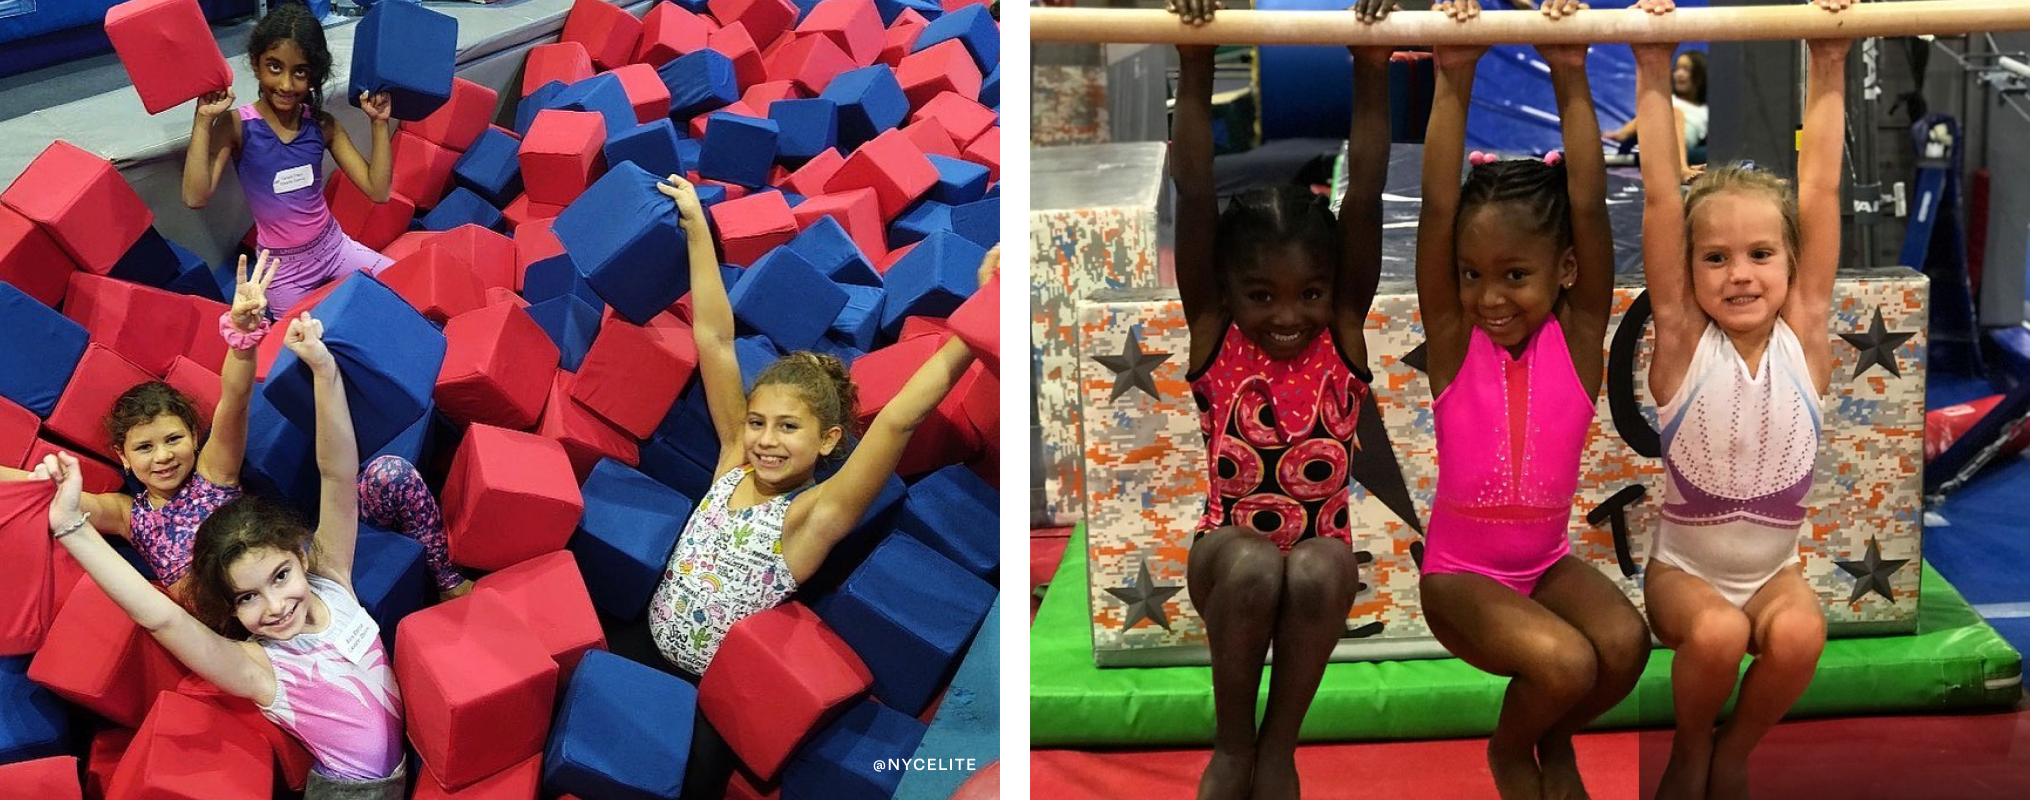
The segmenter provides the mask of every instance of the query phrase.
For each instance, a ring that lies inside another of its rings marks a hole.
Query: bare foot
[[[1254,768],[1252,752],[1241,754],[1224,753],[1216,748],[1201,779],[1196,800],[1248,800]]]
[[[1686,743],[1687,735],[1680,730],[1673,742],[1670,758],[1662,775],[1656,800],[1705,800],[1708,782],[1708,775],[1712,761],[1712,749],[1710,740]]]
[[[1510,748],[1502,747],[1490,741],[1488,752],[1490,770],[1500,797],[1504,800],[1541,800],[1543,777],[1530,747]]]
[[[1545,800],[1591,800],[1584,787],[1577,763],[1575,750],[1569,736],[1553,740],[1549,739],[1539,742],[1537,753],[1540,766],[1543,775],[1542,794]]]
[[[1705,796],[1706,800],[1747,800],[1749,793],[1748,759],[1746,753],[1732,753],[1730,748],[1716,746],[1713,753]]]
[[[1251,800],[1299,800],[1299,780],[1294,758],[1294,750],[1285,750],[1278,754],[1264,754],[1258,752],[1252,779],[1252,789]]]

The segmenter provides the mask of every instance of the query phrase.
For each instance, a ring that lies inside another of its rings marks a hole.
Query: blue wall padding
[[[711,467],[700,464],[691,457],[678,450],[675,444],[662,438],[652,438],[639,446],[639,469],[660,483],[687,497],[700,497],[706,493],[712,480]]]
[[[457,185],[472,190],[496,207],[506,207],[523,191],[518,154],[520,141],[506,131],[490,127],[479,135],[456,162],[453,174]]]
[[[588,651],[560,692],[559,708],[542,758],[543,788],[546,794],[572,794],[583,797],[613,800],[654,800],[677,797],[682,791],[696,715],[697,689],[682,679],[602,650]]]
[[[962,42],[982,72],[994,69],[999,65],[1000,29],[986,6],[969,4],[933,20],[922,30],[911,51],[918,52],[945,41],[957,39]]]
[[[756,335],[737,337],[735,341],[735,354],[742,373],[744,392],[751,393],[756,382],[762,371],[782,357],[783,352],[765,337]]]
[[[849,152],[874,137],[902,123],[909,113],[910,105],[892,69],[884,63],[840,73],[819,96],[838,104],[837,146],[842,153]]]
[[[990,248],[1000,241],[1000,227],[999,223],[1000,205],[998,196],[979,200],[953,207],[951,214],[952,231],[983,248]]]
[[[0,342],[7,342],[0,349],[0,395],[43,418],[49,417],[89,343],[89,334],[82,326],[39,302],[10,284],[0,280]]]
[[[249,492],[271,499],[281,499],[309,519],[316,519],[319,476],[314,457],[314,441],[311,434],[283,415],[266,397],[264,391],[251,394],[246,446],[240,477]]]
[[[670,115],[674,118],[687,119],[733,103],[739,99],[740,91],[731,59],[717,51],[706,49],[686,54],[670,61],[657,70],[671,97]]]
[[[901,12],[907,9],[913,9],[928,20],[934,20],[943,14],[942,6],[935,0],[875,0],[875,5],[883,21],[884,26],[892,25]]]
[[[777,122],[781,132],[778,142],[778,158],[787,163],[796,164],[812,158],[837,144],[839,108],[836,102],[822,98],[779,100],[771,103],[767,111],[769,118]]]
[[[927,237],[893,265],[885,275],[887,294],[882,313],[884,335],[891,338],[898,334],[904,318],[910,316],[946,317],[977,289],[978,267],[987,250],[955,233],[937,232]]]
[[[323,340],[341,371],[360,452],[375,452],[427,412],[446,348],[444,334],[377,278],[362,273],[349,277],[317,307],[316,315],[324,324]],[[285,350],[276,358],[261,392],[301,429],[315,432],[315,410],[310,370],[294,353]]]
[[[762,334],[783,350],[808,349],[823,335],[847,301],[846,293],[802,257],[786,248],[778,247],[762,256],[728,294],[737,320],[747,331]]]
[[[443,200],[422,219],[423,229],[434,231],[446,231],[471,223],[497,232],[505,227],[505,218],[503,213],[485,198],[465,186],[457,186]]]
[[[530,315],[560,349],[560,368],[574,373],[582,362],[600,326],[602,313],[574,295],[564,295],[531,305],[527,310]]]
[[[538,112],[557,108],[556,99],[568,86],[561,81],[551,80],[518,101],[516,107],[515,130],[518,135],[526,136]]]
[[[575,266],[598,293],[621,317],[636,324],[646,324],[654,315],[668,308],[689,289],[688,272],[674,265],[671,258],[686,251],[686,239],[678,225],[674,203],[654,187],[662,179],[631,163],[613,167],[561,213],[552,228],[572,257]]]
[[[945,203],[925,198],[917,201],[909,206],[891,222],[887,231],[886,241],[891,249],[898,249],[906,245],[921,241],[936,232],[950,232],[952,228],[952,207]]]
[[[176,256],[179,265],[178,276],[163,287],[170,291],[202,297],[221,302],[229,302],[233,294],[220,285],[213,269],[194,253],[170,240],[169,247]]]
[[[403,617],[424,607],[430,598],[432,586],[427,568],[425,547],[418,541],[371,525],[363,521],[359,525],[352,569],[352,581],[356,596],[369,615],[380,627],[383,644],[392,657],[397,627]]]
[[[795,252],[836,283],[878,287],[882,285],[882,278],[838,221],[827,214],[815,220],[787,244],[788,249]]]
[[[639,620],[656,588],[676,542],[695,505],[694,501],[643,473],[609,458],[599,461],[583,484],[584,513],[568,547],[575,555],[594,606],[603,614],[627,621]]]
[[[523,298],[533,304],[568,295],[576,296],[595,311],[604,310],[605,303],[572,263],[569,253],[565,253],[543,259],[531,264],[524,275]]]
[[[997,63],[990,73],[984,78],[978,102],[982,105],[995,109],[998,116],[1000,83],[999,66]]]
[[[978,520],[995,518],[998,512],[998,497],[995,489],[964,465],[952,465],[940,469],[910,487],[897,527],[984,580],[993,580],[999,565],[998,533],[992,527],[979,525]]]
[[[598,74],[571,84],[558,94],[554,100],[555,107],[567,110],[597,113],[603,116],[609,140],[615,132],[626,130],[637,124],[636,114],[618,76],[610,72]]]
[[[872,350],[879,341],[881,312],[886,291],[880,287],[846,284],[839,287],[847,294],[847,301],[833,321],[830,330],[830,337],[836,341],[864,351]]]
[[[892,753],[915,753],[928,728],[920,721],[871,700],[863,700],[814,735],[793,756],[783,771],[781,793],[782,800],[889,800],[904,777],[902,770],[876,767],[877,760],[910,758]]]
[[[623,163],[633,163],[652,175],[687,174],[696,167],[695,159],[687,160],[683,157],[682,138],[673,122],[665,118],[628,128],[610,136],[604,148],[606,161],[609,167]]]
[[[987,167],[960,159],[936,155],[927,155],[929,160],[938,173],[938,181],[926,193],[925,198],[950,205],[955,205],[981,200],[985,194],[990,173]]]
[[[766,185],[776,156],[780,127],[774,120],[749,117],[725,112],[716,112],[711,117],[704,136],[702,157],[699,163],[699,174],[705,178],[733,183],[752,188]]]
[[[355,28],[347,100],[357,107],[361,92],[388,92],[391,97],[393,118],[418,122],[449,101],[457,52],[457,23],[453,18],[413,3],[390,2],[377,4],[367,12]]]
[[[1000,644],[999,625],[1000,607],[997,600],[966,653],[916,753],[918,757],[958,760],[969,759],[980,768],[998,759],[999,747],[1000,698],[999,663]],[[973,773],[954,770],[918,770],[906,772],[895,796],[900,797],[946,798],[952,796]]]
[[[161,236],[153,227],[143,229],[142,236],[121,256],[107,276],[133,283],[159,288],[165,287],[177,278],[187,265],[180,259],[168,240]]]
[[[66,754],[69,735],[69,717],[63,702],[58,696],[30,680],[25,676],[34,654],[0,658],[0,764]]]
[[[720,456],[720,443],[709,412],[709,407],[700,381],[693,381],[679,397],[651,437],[651,441],[657,442],[701,467],[708,468],[717,464]]]
[[[837,591],[820,600],[815,610],[862,658],[874,675],[872,694],[884,703],[913,716],[920,713],[937,694],[967,642],[995,600],[995,588],[908,535],[887,537]]]

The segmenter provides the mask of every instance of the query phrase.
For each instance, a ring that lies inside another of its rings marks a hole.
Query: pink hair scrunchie
[[[1475,150],[1469,156],[1469,163],[1473,166],[1480,166],[1494,163],[1500,159],[1494,154]]]
[[[1553,150],[1545,154],[1543,160],[1546,165],[1554,167],[1560,164],[1563,160],[1563,154],[1561,150]]]

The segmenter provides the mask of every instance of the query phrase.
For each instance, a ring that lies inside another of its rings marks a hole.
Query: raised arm
[[[49,512],[52,534],[96,583],[134,622],[146,630],[184,665],[234,696],[272,702],[273,674],[260,669],[244,647],[205,627],[173,600],[153,586],[113,550],[80,509],[81,479],[77,460],[68,453],[46,456],[31,476],[56,484]]]
[[[230,348],[221,369],[221,398],[215,409],[210,434],[198,460],[197,470],[206,480],[221,486],[237,485],[244,458],[251,394],[256,372],[255,351],[250,344],[244,349]],[[264,318],[267,311],[266,291],[280,261],[262,251],[250,276],[245,256],[241,256],[236,271],[236,290],[230,315],[233,327],[242,334],[258,331],[266,325]]]
[[[1538,48],[1551,64],[1552,80],[1560,114],[1568,195],[1573,231],[1573,250],[1577,268],[1559,316],[1573,360],[1588,394],[1597,396],[1605,357],[1601,348],[1612,305],[1614,277],[1614,257],[1611,228],[1607,214],[1605,161],[1598,122],[1585,69],[1588,48],[1584,45]],[[1562,4],[1577,5],[1569,0],[1553,0],[1543,5],[1546,14]]]
[[[362,90],[360,107],[370,121],[370,155],[363,158],[351,141],[336,118],[327,113],[320,120],[333,160],[351,181],[377,203],[387,202],[392,187],[391,98],[385,93],[370,95]]]
[[[1211,357],[1227,324],[1227,314],[1219,293],[1215,256],[1218,211],[1213,170],[1211,103],[1214,47],[1208,46],[1179,46],[1180,66],[1170,167],[1177,193],[1175,264],[1179,292],[1191,334],[1190,369],[1196,370]]]
[[[1419,308],[1426,334],[1429,374],[1434,396],[1447,386],[1463,360],[1467,333],[1459,296],[1459,281],[1454,250],[1454,230],[1460,189],[1466,124],[1477,63],[1486,47],[1437,48],[1434,96],[1427,129],[1422,172],[1422,198],[1417,238],[1416,271]],[[1461,3],[1440,3],[1449,14]]]
[[[236,118],[226,112],[231,110],[236,95],[228,88],[201,96],[196,109],[182,177],[182,198],[187,207],[197,209],[205,207],[229,163],[237,135]]]
[[[320,477],[320,513],[315,537],[317,571],[351,589],[350,576],[358,530],[358,447],[342,379],[336,364],[322,340],[323,324],[307,313],[289,321],[284,345],[306,363],[311,369],[316,413],[316,456]]]
[[[1335,341],[1355,364],[1366,366],[1365,324],[1380,278],[1382,255],[1382,192],[1386,179],[1391,147],[1388,84],[1390,48],[1354,48],[1354,92],[1348,144],[1348,180],[1339,211],[1344,261],[1335,286]],[[1384,17],[1390,6],[1380,6],[1380,13],[1363,14],[1363,19],[1370,21]],[[1365,0],[1356,10],[1364,12],[1373,0]]]
[[[1826,329],[1841,249],[1841,170],[1844,153],[1846,56],[1852,40],[1838,39],[1810,41],[1804,128],[1798,170],[1799,238],[1795,278],[1781,315],[1799,338],[1817,390],[1822,394],[1828,389],[1831,369],[1831,345]],[[1821,0],[1820,5],[1834,11],[1846,5],[1841,0]]]
[[[1644,155],[1640,160],[1645,202],[1642,227],[1644,273],[1656,337],[1647,380],[1653,397],[1660,404],[1675,395],[1708,319],[1694,299],[1687,259],[1686,227],[1677,154],[1681,149],[1679,122],[1671,98],[1670,76],[1675,44],[1635,45],[1637,69],[1637,122]]]
[[[744,456],[741,444],[746,413],[746,394],[734,347],[735,322],[706,216],[690,181],[672,174],[657,189],[675,201],[686,238],[692,302],[692,328],[699,354],[698,371],[720,448],[719,461],[713,472],[716,477],[740,463]]]

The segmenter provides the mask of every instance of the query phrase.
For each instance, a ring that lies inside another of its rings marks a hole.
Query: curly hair
[[[1218,219],[1215,240],[1215,274],[1222,289],[1231,289],[1231,275],[1259,268],[1263,251],[1275,246],[1297,246],[1312,254],[1313,263],[1335,270],[1342,258],[1342,242],[1337,220],[1329,208],[1329,198],[1296,185],[1278,185],[1248,190],[1233,197]]]
[[[172,415],[183,421],[193,436],[199,435],[201,422],[197,406],[191,398],[160,380],[135,385],[117,398],[103,423],[116,449],[124,452],[127,434],[134,428],[147,423],[163,415]]]
[[[821,430],[837,426],[845,429],[845,442],[850,442],[857,434],[858,392],[843,361],[834,356],[808,351],[796,351],[782,357],[765,369],[753,385],[756,390],[763,386],[778,385],[790,387],[818,418]],[[844,459],[850,448],[842,444],[825,459],[835,463]]]
[[[1529,232],[1551,238],[1557,251],[1562,252],[1573,244],[1571,212],[1567,186],[1567,169],[1562,160],[1554,164],[1538,159],[1501,159],[1473,166],[1461,188],[1454,220],[1455,237],[1460,229],[1459,222],[1486,205],[1508,205],[1522,212],[1508,217],[1514,224],[1526,226]]]
[[[1791,273],[1794,277],[1800,236],[1798,202],[1795,190],[1791,183],[1776,175],[1736,161],[1706,172],[1692,181],[1684,200],[1687,254],[1693,242],[1691,227],[1695,212],[1701,204],[1718,195],[1737,192],[1764,196],[1775,204],[1782,218],[1782,232]]]
[[[227,571],[245,554],[269,547],[301,557],[305,571],[315,569],[314,532],[288,508],[247,495],[223,504],[201,523],[195,535],[185,599],[194,617],[227,638],[243,639],[250,635],[234,615],[234,591]]]
[[[307,106],[315,119],[323,119],[323,85],[331,73],[333,61],[321,24],[305,3],[298,0],[287,0],[276,5],[256,25],[250,36],[248,47],[249,65],[259,74],[261,56],[276,45],[285,42],[294,42],[305,56],[309,88]]]

